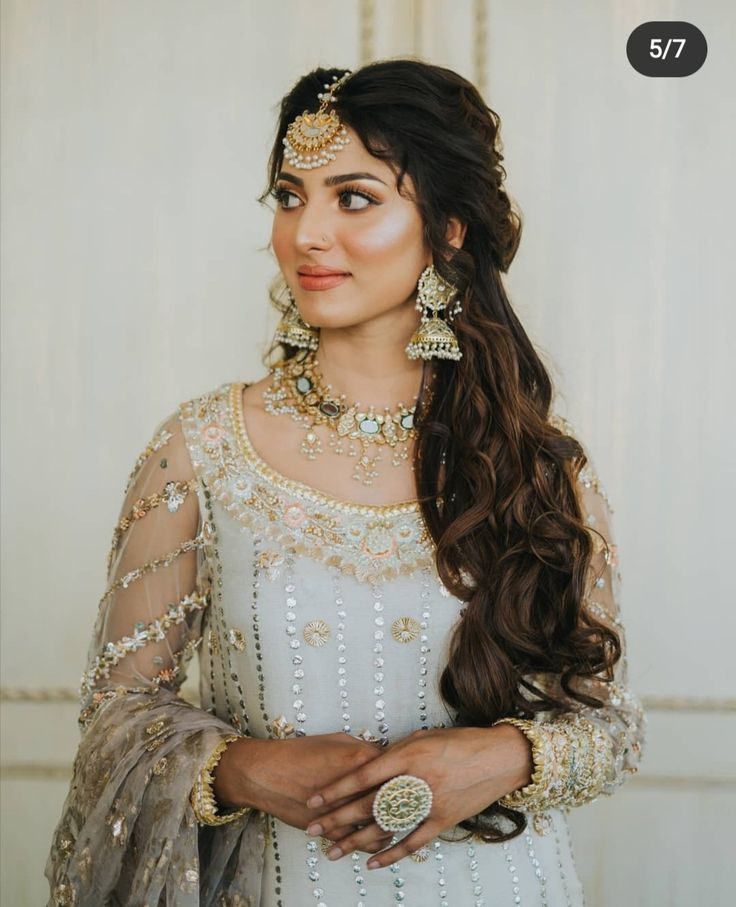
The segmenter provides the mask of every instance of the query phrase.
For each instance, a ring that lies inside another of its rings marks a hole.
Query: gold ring
[[[398,775],[384,783],[379,789],[374,800],[372,811],[377,824],[385,831],[398,832],[409,831],[421,823],[430,813],[432,804],[432,790],[428,783],[422,779],[408,774]]]

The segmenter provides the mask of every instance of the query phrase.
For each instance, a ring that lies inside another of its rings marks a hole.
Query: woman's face
[[[310,170],[298,170],[285,162],[275,187],[277,209],[273,220],[272,245],[283,274],[304,320],[315,327],[342,328],[358,325],[392,312],[410,312],[414,307],[417,281],[422,270],[431,262],[431,254],[424,242],[423,225],[417,203],[398,194],[395,177],[388,164],[370,155],[356,133],[349,129],[350,141],[329,164]],[[413,187],[407,175],[403,191],[413,194]]]

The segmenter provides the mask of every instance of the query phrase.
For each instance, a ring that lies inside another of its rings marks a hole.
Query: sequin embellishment
[[[246,643],[244,635],[240,629],[236,628],[232,628],[228,630],[228,642],[238,651],[244,651],[246,647]]]

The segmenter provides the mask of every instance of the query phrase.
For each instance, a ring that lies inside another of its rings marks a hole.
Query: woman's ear
[[[462,247],[466,234],[467,226],[459,221],[458,217],[449,217],[445,237],[447,242],[455,248],[458,249]]]

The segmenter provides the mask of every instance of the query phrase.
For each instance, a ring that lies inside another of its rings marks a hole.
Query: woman
[[[552,412],[550,378],[508,302],[501,279],[519,244],[520,223],[504,190],[497,118],[470,83],[449,70],[406,59],[372,64],[352,73],[319,69],[304,77],[283,100],[267,190],[276,200],[272,239],[287,299],[276,339],[282,355],[260,382],[231,382],[186,403],[161,423],[135,464],[110,549],[108,580],[82,685],[82,745],[47,869],[53,904],[282,905],[507,904],[576,905],[584,903],[567,829],[566,811],[615,790],[638,767],[646,728],[640,703],[627,687],[624,641],[616,594],[617,564],[605,495],[571,427]],[[199,646],[201,709],[178,698],[188,660]]]

